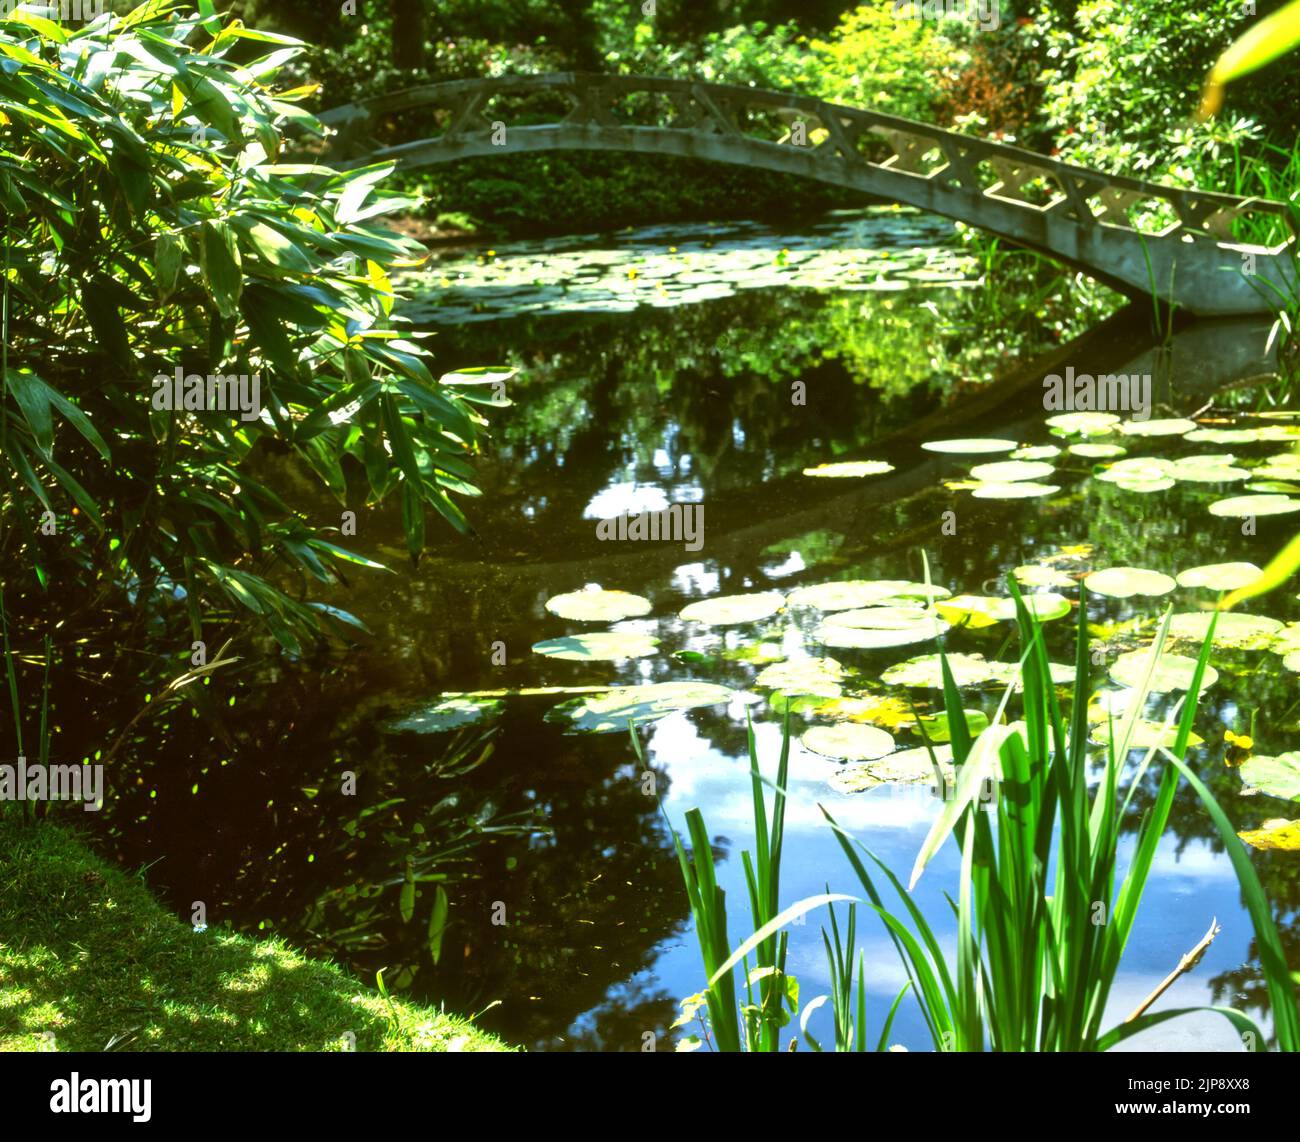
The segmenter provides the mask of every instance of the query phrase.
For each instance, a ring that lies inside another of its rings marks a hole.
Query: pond
[[[1014,568],[1044,601],[1051,658],[1069,662],[1080,577],[1110,567],[1158,572],[1098,579],[1087,610],[1099,641],[1091,687],[1102,693],[1171,603],[1189,639],[1215,594],[1191,569],[1270,558],[1300,519],[1300,469],[1287,460],[1300,424],[1253,388],[1215,389],[1262,372],[1259,330],[1201,325],[1163,347],[1117,319],[1067,359],[1077,372],[1151,375],[1152,418],[1085,418],[1053,427],[1027,353],[1054,347],[1049,327],[1015,344],[982,323],[976,272],[947,223],[890,208],[837,217],[798,233],[747,226],[689,228],[445,253],[417,282],[410,315],[431,330],[444,368],[514,366],[479,472],[483,498],[465,501],[476,535],[442,532],[419,567],[410,566],[397,510],[361,514],[349,546],[394,571],[360,570],[327,600],[354,612],[373,633],[353,649],[308,662],[252,657],[222,680],[227,736],[187,713],[160,719],[122,755],[112,797],[90,825],[183,916],[202,900],[209,924],[276,932],[416,997],[441,1001],[528,1048],[641,1050],[648,1033],[670,1050],[680,1001],[705,985],[669,830],[699,806],[713,838],[736,940],[749,932],[741,852],[753,845],[745,731],[751,717],[764,772],[774,773],[787,708],[794,739],[782,901],[857,887],[818,805],[904,876],[938,807],[928,779],[877,781],[874,758],[921,745],[909,709],[934,710],[939,691],[890,669],[932,651],[937,613],[948,653],[971,656],[967,706],[994,715],[1015,645],[1013,624],[986,612]],[[1162,1003],[1232,1003],[1262,1015],[1265,996],[1236,879],[1203,809],[1182,790],[1115,991],[1112,1023],[1135,1007],[1219,918],[1224,932]],[[1286,801],[1248,790],[1225,756],[1225,730],[1253,736],[1258,754],[1281,755],[1300,744],[1300,698],[1295,687],[1300,601],[1281,591],[1244,609],[1263,618],[1215,656],[1219,676],[1197,717],[1193,762],[1241,830],[1290,814]],[[699,513],[700,542],[601,539],[601,520],[679,506]],[[1300,884],[1293,852],[1261,851],[1254,856],[1290,950],[1300,950]],[[1227,1022],[1208,1014],[1169,1023],[1131,1042],[1147,1049],[1242,1049]],[[859,919],[876,1028],[905,977],[883,929]],[[806,998],[828,989],[817,912],[792,930],[790,964]],[[921,877],[915,899],[934,919],[957,882],[957,853],[949,846]],[[324,524],[341,511],[290,467],[270,470]],[[903,1003],[890,1042],[930,1049],[916,1005]],[[867,476],[806,475],[823,464],[881,461]],[[1003,440],[987,453],[922,447],[951,439]],[[736,595],[762,597],[735,613],[688,606]],[[623,718],[634,710],[650,775],[636,762]],[[609,699],[611,687],[673,686]],[[849,582],[836,599],[806,588]],[[827,1008],[810,1025],[829,1040]]]

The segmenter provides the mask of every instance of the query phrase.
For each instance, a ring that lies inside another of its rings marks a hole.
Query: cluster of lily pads
[[[1278,422],[1257,427],[1209,428],[1187,418],[1128,420],[1107,412],[1071,412],[1048,417],[1046,424],[1053,434],[1069,441],[1064,447],[1053,444],[1021,445],[1016,440],[994,437],[935,440],[920,445],[928,452],[958,456],[1009,454],[1006,459],[975,463],[966,479],[947,481],[950,490],[970,491],[975,498],[1009,500],[1052,496],[1061,490],[1060,484],[1048,482],[1056,473],[1061,455],[1094,462],[1093,477],[1129,492],[1155,493],[1185,482],[1212,485],[1245,483],[1244,490],[1252,494],[1228,496],[1209,505],[1214,516],[1243,518],[1300,512],[1300,452],[1280,452],[1246,466],[1234,453],[1206,453],[1171,459],[1153,456],[1127,456],[1128,448],[1118,439],[1178,437],[1201,444],[1300,443],[1300,425]],[[806,477],[860,478],[893,472],[894,465],[878,459],[827,463],[803,470]]]
[[[779,238],[785,245],[774,252],[771,229],[751,223],[644,228],[615,238],[586,236],[513,243],[499,253],[493,249],[468,261],[462,255],[408,277],[404,315],[417,322],[460,325],[528,314],[631,312],[643,306],[665,308],[729,297],[744,289],[789,287],[838,290],[895,290],[927,285],[952,285],[975,280],[975,261],[952,246],[952,224],[908,210],[876,207],[848,218],[837,218]]]
[[[759,640],[722,651],[724,660],[758,667],[752,683],[778,712],[793,711],[815,721],[799,738],[806,750],[842,764],[830,782],[842,792],[858,792],[884,783],[931,782],[934,774],[930,753],[923,745],[900,745],[895,735],[908,730],[938,744],[936,759],[942,766],[950,761],[945,715],[925,713],[928,703],[914,692],[942,688],[939,654],[926,652],[871,672],[847,666],[827,651],[876,651],[929,642],[957,628],[978,631],[1015,620],[1015,607],[1010,597],[956,594],[941,586],[905,580],[850,579],[805,585],[786,593],[771,590],[693,601],[679,611],[680,621],[721,630],[760,626]],[[499,715],[506,694],[566,695],[546,716],[574,733],[614,733],[685,710],[760,700],[753,693],[704,679],[617,686],[552,687],[446,695],[435,705],[389,724],[396,731],[428,733]],[[1223,591],[1259,575],[1254,564],[1230,563],[1193,567],[1173,576],[1146,568],[1112,567],[1084,570],[1088,548],[1076,546],[1014,569],[1028,607],[1043,623],[1066,617],[1077,606],[1061,592],[1085,582],[1091,594],[1122,600],[1161,597],[1177,589]],[[591,586],[548,599],[545,610],[571,623],[608,625],[611,629],[571,633],[535,643],[532,651],[547,658],[584,663],[616,662],[659,654],[660,639],[640,629],[618,629],[617,624],[646,618],[654,610],[648,598],[628,592]],[[1215,644],[1238,649],[1274,651],[1290,666],[1300,665],[1300,624],[1287,625],[1262,615],[1221,614]],[[1140,684],[1149,664],[1145,646],[1116,655],[1108,670],[1111,682],[1125,689],[1111,691],[1089,711],[1098,745],[1108,741],[1108,720],[1125,712],[1124,695]],[[986,658],[981,652],[947,652],[947,662],[959,688],[1018,687],[1018,665]],[[1169,649],[1157,661],[1149,688],[1158,695],[1187,689],[1195,658]],[[1170,641],[1198,645],[1207,631],[1210,615],[1202,610],[1175,613],[1170,624]],[[1164,725],[1138,718],[1130,747],[1143,749],[1163,742]],[[811,633],[791,641],[769,624],[783,615],[798,615]],[[1065,686],[1074,682],[1073,666],[1052,663],[1052,681]],[[708,664],[709,656],[690,650],[677,655],[682,662]],[[976,709],[967,712],[975,731],[988,725],[987,715]],[[1263,771],[1263,763],[1241,771],[1247,780]],[[1219,674],[1211,666],[1202,683],[1208,689]]]
[[[683,710],[762,701],[757,689],[777,713],[796,712],[814,722],[799,737],[806,750],[840,764],[830,782],[845,793],[891,783],[931,782],[937,764],[951,768],[945,715],[929,713],[924,692],[943,688],[939,654],[926,652],[889,665],[847,666],[837,658],[934,642],[956,630],[979,632],[1015,621],[1015,603],[1007,596],[956,594],[939,585],[903,580],[846,579],[697,600],[681,608],[678,620],[724,637],[719,654],[682,650],[675,659],[702,672],[752,667],[752,690],[697,678],[633,685],[602,684],[444,695],[440,703],[391,724],[393,730],[429,732],[499,715],[507,694],[564,695],[545,717],[573,733],[614,733]],[[1201,444],[1296,443],[1300,425],[1276,422],[1256,428],[1202,426],[1189,419],[1124,420],[1111,414],[1083,412],[1050,417],[1046,424],[1064,444],[1022,445],[1012,439],[988,438],[931,441],[921,445],[928,452],[958,456],[1010,455],[974,464],[967,479],[948,483],[979,498],[1014,499],[1053,495],[1061,488],[1051,480],[1063,455],[1094,462],[1093,477],[1127,492],[1149,494],[1181,484],[1244,484],[1246,493],[1212,503],[1214,515],[1237,516],[1300,512],[1300,455],[1288,452],[1245,463],[1232,453],[1207,453],[1179,458],[1129,457],[1123,440],[1177,436]],[[1029,611],[1045,624],[1066,617],[1079,605],[1066,594],[1083,582],[1090,596],[1142,603],[1182,590],[1220,593],[1237,589],[1262,574],[1254,563],[1228,562],[1167,571],[1143,567],[1090,565],[1091,547],[1076,545],[1012,569]],[[545,609],[559,620],[606,629],[575,631],[535,643],[532,651],[547,658],[588,664],[649,658],[661,652],[649,598],[593,585],[548,599]],[[1215,647],[1276,654],[1287,670],[1300,671],[1300,624],[1232,611],[1218,616]],[[1156,696],[1187,690],[1212,615],[1208,609],[1186,609],[1171,615],[1168,646],[1154,665],[1148,688]],[[1123,715],[1150,667],[1148,648],[1139,641],[1107,661],[1111,688],[1090,702],[1091,739],[1100,746],[1110,741],[1111,720]],[[1300,753],[1251,757],[1240,768],[1247,789],[1300,801]],[[959,688],[1019,688],[1018,666],[973,652],[948,651],[947,663]],[[834,462],[804,470],[812,478],[865,478],[894,470],[885,460]],[[1138,711],[1129,747],[1142,750],[1166,743],[1172,731]],[[1241,835],[1262,847],[1282,847],[1300,828],[1295,822],[1272,821]],[[1059,685],[1074,684],[1074,667],[1052,662],[1051,677]],[[1131,634],[1148,634],[1154,615],[1123,623]],[[757,627],[756,637],[728,641],[725,632]],[[926,739],[935,749],[896,740],[905,731]],[[982,710],[967,711],[974,730],[989,724]],[[1215,686],[1220,673],[1208,666],[1202,688]]]

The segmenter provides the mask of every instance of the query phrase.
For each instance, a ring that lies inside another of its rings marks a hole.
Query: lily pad
[[[1119,430],[1122,434],[1130,436],[1167,436],[1184,435],[1195,430],[1198,426],[1194,421],[1183,418],[1166,418],[1168,419],[1131,420],[1119,425]]]
[[[1292,801],[1300,801],[1300,752],[1294,751],[1275,756],[1255,755],[1247,759],[1241,766],[1239,772],[1246,785],[1269,795]]]
[[[832,658],[821,658],[803,658],[772,665],[761,671],[755,680],[756,685],[790,694],[813,695],[835,698],[841,694],[840,680],[845,676],[841,664]]]
[[[912,687],[941,689],[943,685],[939,654],[927,654],[910,659],[889,668],[882,673],[881,681],[887,684]],[[947,655],[949,667],[958,686],[976,686],[1003,679],[1004,675],[999,668],[1004,664],[989,662],[980,654],[964,654],[956,653]]]
[[[1279,494],[1259,494],[1227,498],[1211,504],[1209,509],[1211,514],[1220,517],[1240,517],[1282,515],[1300,511],[1300,500]]]
[[[877,727],[853,722],[841,722],[833,725],[812,727],[803,734],[800,739],[805,748],[824,756],[841,760],[854,761],[879,758],[893,751],[895,747],[894,738],[886,731]]]
[[[858,478],[884,474],[895,470],[895,466],[885,461],[859,461],[855,462],[845,462],[827,463],[803,469],[802,475],[810,477],[837,478]]]
[[[1058,456],[1062,451],[1059,446],[1049,444],[1021,448],[1014,451],[1010,454],[1012,460],[1031,461],[1042,461],[1052,459]]]
[[[948,715],[945,711],[929,715],[923,715],[918,720],[928,739],[932,742],[946,743],[952,741],[952,726]],[[963,712],[968,730],[972,738],[978,736],[990,723],[988,716],[981,710],[965,709]]]
[[[998,681],[1010,685],[1013,692],[1018,693],[1023,690],[1023,680],[1017,663],[994,663],[994,669]],[[1068,685],[1073,683],[1076,671],[1073,665],[1048,661],[1049,680],[1055,685]]]
[[[679,613],[682,619],[700,622],[712,626],[734,625],[759,621],[778,613],[785,603],[785,599],[781,592],[769,592],[724,596],[703,600],[688,605]]]
[[[1219,613],[1215,626],[1214,645],[1244,649],[1267,649],[1275,636],[1284,629],[1284,623],[1268,617],[1237,612]],[[1169,631],[1171,637],[1203,643],[1213,617],[1213,612],[1187,612],[1172,615]]]
[[[1186,690],[1190,687],[1197,660],[1180,654],[1165,652],[1159,656],[1151,678],[1150,691],[1164,693],[1176,690]],[[1149,650],[1145,648],[1120,654],[1108,673],[1115,682],[1135,688],[1141,685],[1148,666]],[[1218,671],[1207,664],[1202,682],[1202,692],[1214,685],[1218,678]]]
[[[1129,567],[1116,567],[1092,572],[1082,580],[1090,593],[1122,599],[1138,596],[1158,597],[1167,594],[1176,588],[1176,580],[1169,576],[1153,570]]]
[[[1003,621],[1015,621],[1017,613],[1014,599],[1000,597],[963,595],[937,602],[934,608],[954,626],[965,626],[977,629]],[[1022,595],[1027,610],[1044,622],[1063,617],[1071,612],[1070,601],[1056,593],[1044,592]]]
[[[1178,585],[1187,588],[1206,588],[1218,591],[1228,591],[1235,590],[1257,579],[1263,573],[1259,567],[1249,562],[1231,562],[1226,563],[1206,565],[1190,568],[1178,574],[1177,579]]]
[[[1163,723],[1148,719],[1140,719],[1135,722],[1129,741],[1129,749],[1147,750],[1156,747],[1170,748],[1175,744],[1178,731],[1177,722],[1167,727]],[[1117,746],[1123,733],[1123,718],[1116,717],[1112,723],[1102,722],[1094,725],[1089,735],[1091,741],[1098,745],[1109,746],[1113,735]],[[1192,746],[1203,744],[1204,739],[1192,732],[1187,743]]]
[[[921,445],[923,449],[931,452],[947,454],[983,454],[1012,451],[1018,447],[1017,442],[998,438],[964,438],[926,442]]]
[[[1053,495],[1060,490],[1059,486],[1045,484],[1027,480],[1007,482],[981,481],[973,486],[972,491],[973,498],[998,500],[1036,498]]]
[[[1287,481],[1300,479],[1300,453],[1288,452],[1269,457],[1253,471],[1256,478],[1266,478]]]
[[[1120,423],[1120,418],[1112,414],[1096,412],[1075,412],[1060,414],[1047,418],[1046,423],[1050,428],[1067,435],[1097,436],[1111,434]]]
[[[650,602],[641,596],[618,590],[606,590],[598,588],[589,588],[556,596],[544,603],[546,610],[564,619],[583,622],[613,622],[648,614],[652,608]]]
[[[1236,482],[1250,478],[1250,474],[1246,469],[1235,466],[1236,457],[1229,454],[1213,454],[1208,455],[1181,457],[1172,468],[1171,475],[1180,482],[1223,483]]]
[[[1268,425],[1256,429],[1258,441],[1267,442],[1287,442],[1294,441],[1300,434],[1300,426]],[[1258,416],[1268,415],[1259,412]]]
[[[608,631],[565,636],[536,643],[531,649],[536,653],[558,659],[576,661],[591,661],[598,660],[615,661],[632,658],[646,657],[655,653],[659,642],[657,638],[637,632],[624,632]]]
[[[948,630],[948,622],[921,607],[888,606],[865,608],[834,614],[819,624],[813,636],[825,645],[838,648],[875,649],[899,646],[935,639]]]
[[[425,734],[446,732],[490,718],[498,716],[504,708],[504,702],[497,700],[458,697],[443,699],[427,707],[390,720],[382,726],[388,732]]]
[[[1031,587],[1050,587],[1073,588],[1077,586],[1077,582],[1073,577],[1058,569],[1036,564],[1018,566],[1013,571],[1013,575],[1021,585]]]
[[[1269,649],[1275,653],[1285,655],[1300,651],[1300,623],[1288,623],[1283,630],[1276,635],[1270,644]]]
[[[884,757],[844,767],[830,777],[830,784],[842,793],[856,793],[884,784],[903,784],[934,783],[935,775],[930,753],[924,746],[891,753]],[[947,783],[951,785],[954,775],[952,747],[940,744],[935,747],[933,752]]]
[[[824,611],[838,611],[855,609],[911,599],[942,598],[952,593],[944,587],[900,580],[847,580],[801,587],[791,592],[787,600],[790,605],[811,607]]]
[[[1259,850],[1300,851],[1300,820],[1273,819],[1264,822],[1259,829],[1239,831],[1237,835],[1248,844]]]
[[[727,661],[744,662],[754,665],[764,665],[784,661],[788,656],[785,648],[782,644],[772,641],[764,641],[724,649],[720,656]]]
[[[1142,492],[1153,492],[1167,489],[1174,486],[1173,464],[1168,460],[1152,457],[1137,457],[1118,460],[1101,471],[1093,473],[1095,478],[1103,482],[1116,484],[1127,490]]]
[[[1222,429],[1202,427],[1188,433],[1185,438],[1188,442],[1223,444],[1233,444],[1250,443],[1259,440],[1258,430],[1246,428]]]
[[[1245,485],[1245,490],[1254,493],[1300,495],[1300,484],[1279,480],[1255,480]]]
[[[546,720],[567,723],[570,732],[591,733],[626,732],[629,720],[635,724],[656,720],[674,712],[729,702],[736,692],[722,685],[692,681],[676,681],[618,688],[598,695],[574,699],[556,706],[546,716]]]
[[[1053,474],[1055,469],[1052,464],[1040,461],[1008,460],[1007,461],[987,463],[974,466],[970,473],[973,479],[987,483],[1009,483],[1025,481],[1038,481]]]
[[[1132,479],[1113,481],[1121,490],[1142,494],[1150,494],[1170,489],[1176,485],[1176,480],[1171,476],[1153,478],[1148,480]]]
[[[948,625],[936,617],[935,613],[919,603],[902,603],[891,605],[872,606],[834,613],[826,618],[823,625],[860,629],[903,630],[922,622],[931,622],[939,628],[938,634],[946,631]]]
[[[1068,446],[1068,452],[1072,455],[1087,459],[1105,459],[1124,456],[1127,450],[1122,446],[1114,444],[1096,443],[1079,443]]]
[[[819,704],[814,711],[817,716],[836,720],[844,720],[873,723],[892,730],[910,726],[914,721],[913,703],[899,697],[880,695],[862,695],[855,697],[835,697]]]

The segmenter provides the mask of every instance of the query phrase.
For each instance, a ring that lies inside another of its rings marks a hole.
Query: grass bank
[[[71,833],[48,822],[27,826],[11,811],[0,819],[0,1051],[47,1050],[50,1031],[57,1050],[276,1051],[340,1051],[349,1049],[349,1031],[358,1051],[503,1051],[511,1048],[463,1019],[396,999],[389,1001],[332,964],[308,959],[277,939],[257,940],[212,929],[199,932],[165,910],[141,882],[99,858]]]

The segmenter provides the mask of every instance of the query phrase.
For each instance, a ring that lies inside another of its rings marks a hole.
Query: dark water
[[[227,736],[187,713],[158,720],[124,757],[105,812],[93,821],[103,845],[129,866],[148,865],[148,880],[182,916],[201,899],[210,924],[277,931],[394,988],[471,1013],[514,1042],[554,1049],[640,1050],[648,1033],[666,1049],[679,1001],[704,985],[667,823],[700,806],[716,845],[736,942],[748,933],[740,850],[753,845],[744,724],[749,712],[767,771],[775,769],[781,724],[740,651],[766,641],[794,656],[829,653],[851,670],[858,689],[884,694],[879,672],[932,646],[822,651],[810,637],[819,615],[795,608],[757,624],[711,629],[676,617],[695,599],[845,579],[922,579],[924,551],[933,580],[957,593],[1002,593],[1005,572],[1074,545],[1089,549],[1067,571],[1128,564],[1168,572],[1230,560],[1268,561],[1297,517],[1260,518],[1253,537],[1207,505],[1238,490],[1198,483],[1140,495],[1091,478],[1092,461],[1059,455],[1050,498],[995,502],[944,486],[987,457],[937,456],[918,449],[919,439],[988,435],[1064,446],[1042,426],[1041,388],[976,416],[968,385],[1014,362],[1004,340],[977,326],[969,293],[901,279],[906,288],[847,292],[785,285],[625,312],[576,311],[438,328],[443,365],[506,363],[520,367],[480,468],[484,497],[467,504],[477,537],[442,534],[417,570],[405,558],[397,510],[362,514],[351,547],[395,567],[396,575],[360,571],[329,599],[359,615],[374,635],[353,651],[302,664],[251,657],[211,687]],[[1195,800],[1180,796],[1115,990],[1115,1020],[1134,1007],[1218,918],[1225,928],[1199,967],[1161,1002],[1264,1006],[1250,932],[1231,868]],[[924,786],[888,786],[846,795],[827,782],[840,765],[795,744],[782,900],[857,887],[816,806],[823,804],[901,874],[909,869],[938,804]],[[649,794],[625,733],[571,734],[545,717],[567,694],[509,695],[499,717],[441,734],[391,733],[391,720],[454,692],[605,686],[694,678],[734,688],[730,704],[671,714],[640,729],[661,804]],[[1300,740],[1300,695],[1277,654],[1226,650],[1196,726],[1207,743],[1194,760],[1240,829],[1288,814],[1285,801],[1239,796],[1240,779],[1221,762],[1223,730],[1254,731],[1260,752],[1281,753]],[[544,611],[546,599],[591,583],[646,596],[651,615],[616,625],[661,639],[656,655],[619,662],[567,662],[531,653],[532,643],[585,629]],[[597,518],[675,503],[705,505],[704,547],[598,540]],[[1254,854],[1292,952],[1300,954],[1300,878],[1294,853]],[[905,977],[883,930],[862,924],[875,1026]],[[1167,1024],[1133,1045],[1240,1050],[1226,1021],[1200,1016]],[[792,932],[790,962],[805,1000],[828,989],[817,914]],[[1165,599],[1090,599],[1089,618],[1100,625],[1196,606],[1212,596],[1182,589]],[[1195,445],[1176,437],[1124,440],[1132,456],[1222,452],[1263,458],[1286,444]],[[947,850],[927,870],[914,896],[933,921],[946,915],[957,859]],[[947,648],[1010,661],[1009,623],[949,633]],[[812,480],[801,470],[830,460],[890,459],[897,471],[867,480]],[[1198,409],[1206,400],[1169,371],[1157,378],[1158,417]],[[271,472],[324,523],[340,511],[291,470]],[[452,904],[438,964],[429,955],[429,920],[439,884]],[[916,1007],[905,1001],[891,1041],[929,1050]],[[1072,619],[1048,625],[1053,659],[1069,660]],[[1282,592],[1263,614],[1300,620],[1300,602]],[[746,233],[743,246],[780,253],[790,238]],[[410,921],[402,919],[402,885],[412,877],[420,889]],[[1110,654],[1141,644],[1135,633],[1111,629]],[[968,706],[994,710],[1000,691],[968,691]],[[825,1008],[811,1026],[830,1040]],[[805,385],[806,404],[792,404],[793,382]],[[900,749],[920,741],[900,728]],[[797,733],[817,719],[795,715]]]

